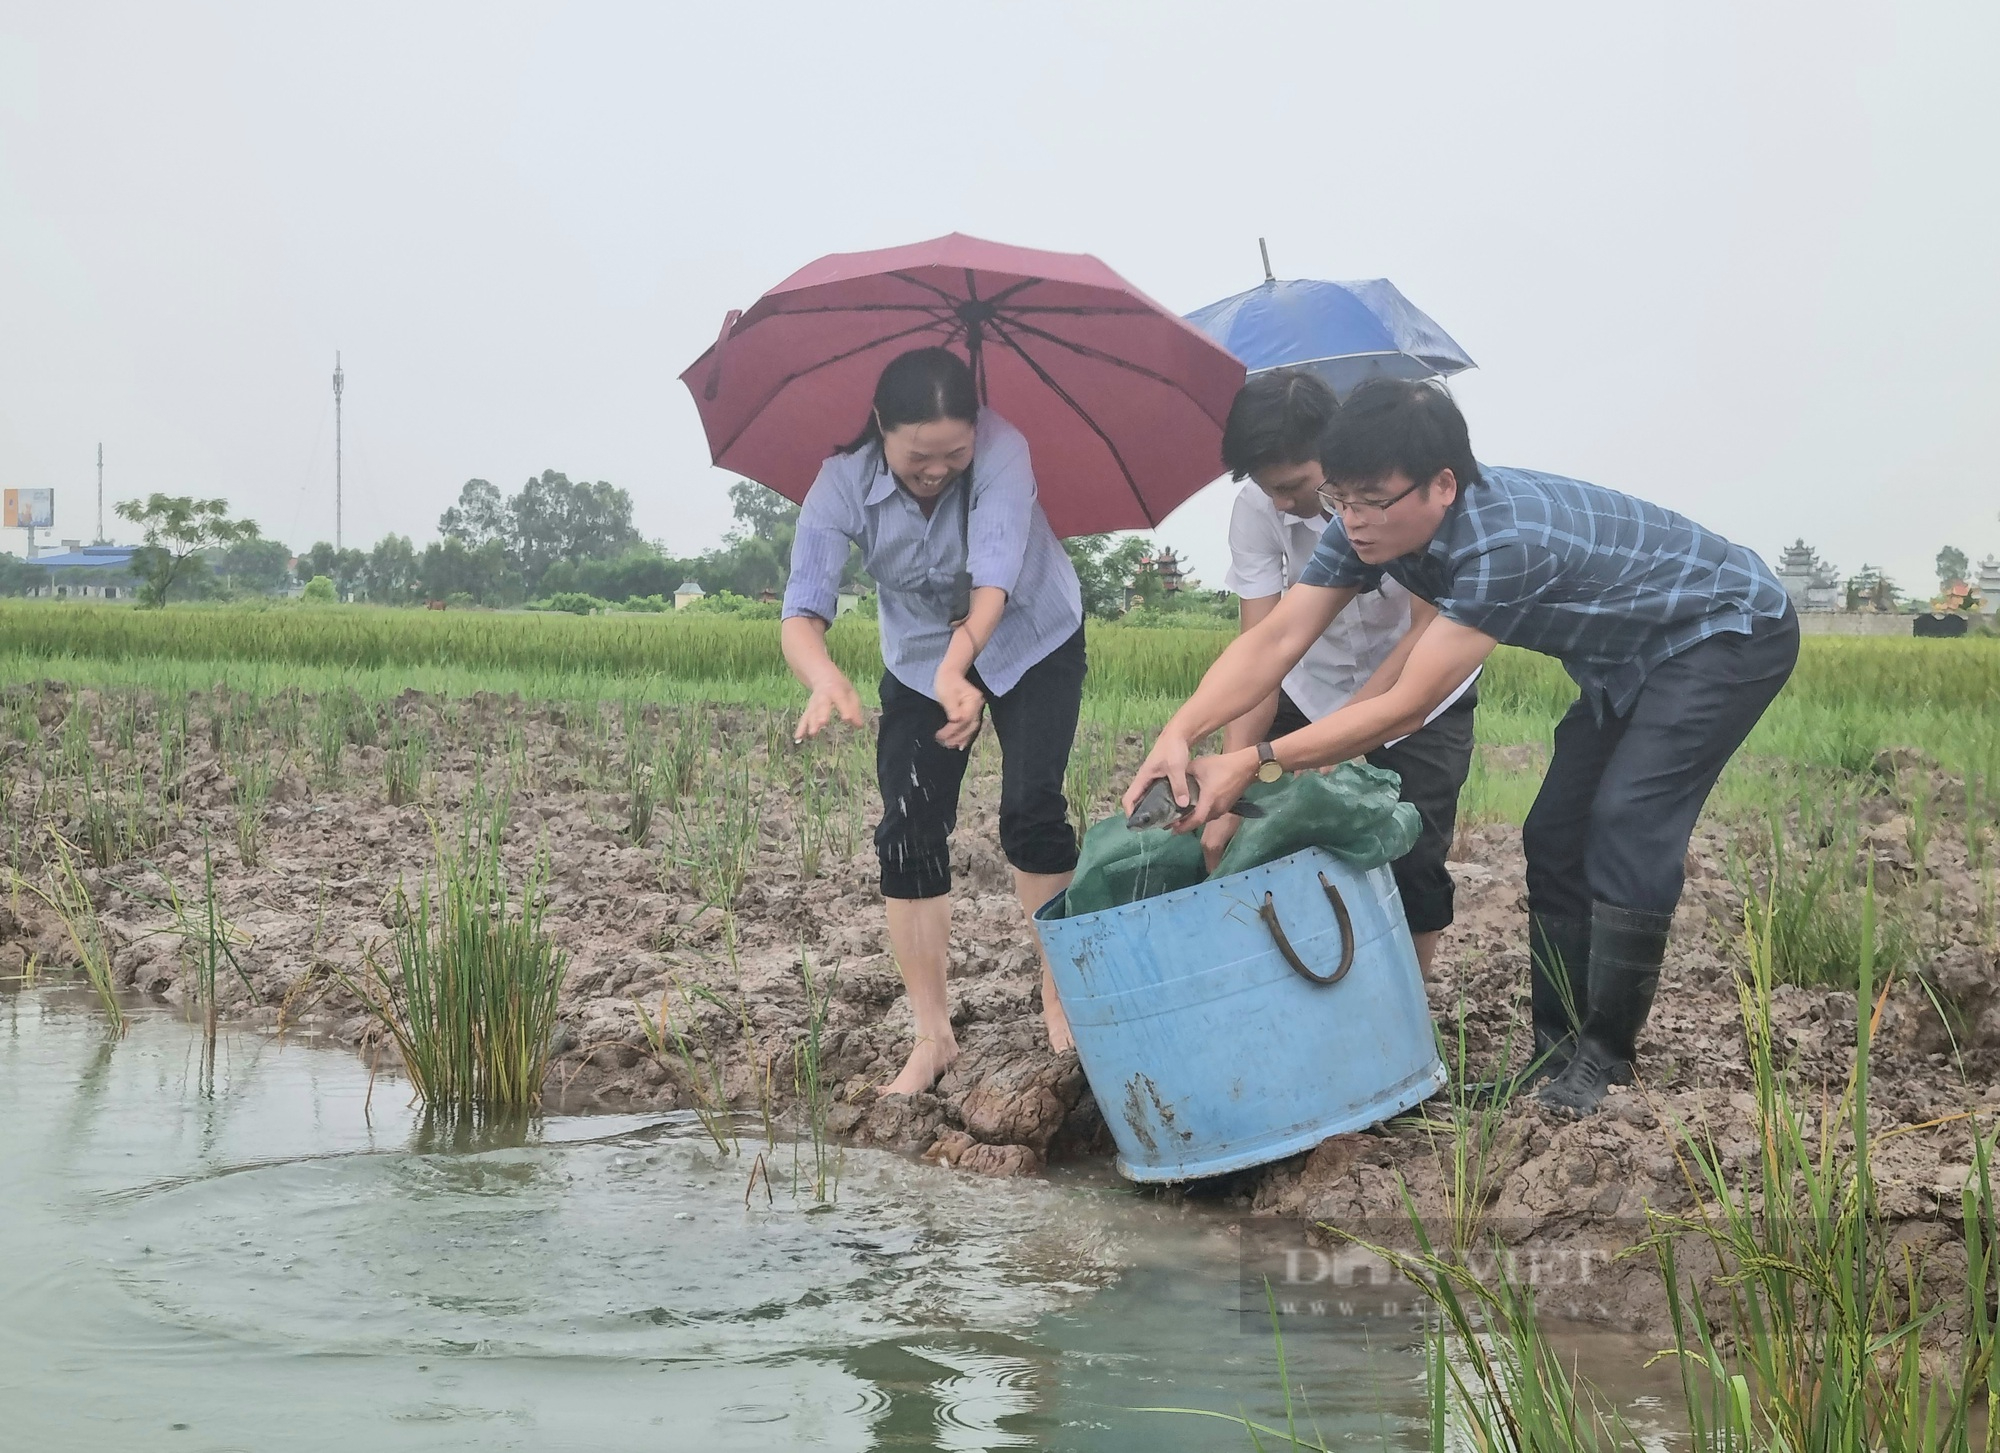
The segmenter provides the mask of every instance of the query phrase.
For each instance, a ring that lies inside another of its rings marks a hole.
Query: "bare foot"
[[[1066,1015],[1049,979],[1044,977],[1044,1005],[1043,1016],[1051,1050],[1058,1054],[1074,1049],[1074,1038]]]
[[[930,1090],[959,1053],[955,1041],[940,1041],[920,1037],[900,1074],[881,1090],[882,1095],[910,1095]]]

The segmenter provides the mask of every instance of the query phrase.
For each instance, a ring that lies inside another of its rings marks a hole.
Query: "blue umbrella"
[[[1357,281],[1277,280],[1272,276],[1266,251],[1264,284],[1189,313],[1187,319],[1241,359],[1250,373],[1285,366],[1308,368],[1327,382],[1341,399],[1370,377],[1420,378],[1445,377],[1475,366],[1464,350],[1385,278]]]

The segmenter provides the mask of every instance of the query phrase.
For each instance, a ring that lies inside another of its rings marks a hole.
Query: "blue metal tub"
[[[1310,849],[1240,873],[1075,919],[1052,917],[1060,896],[1034,915],[1086,1072],[1117,1144],[1119,1172],[1137,1182],[1173,1182],[1231,1172],[1307,1150],[1326,1138],[1385,1120],[1423,1101],[1445,1083],[1421,976],[1392,876],[1386,867],[1360,873],[1323,850]]]

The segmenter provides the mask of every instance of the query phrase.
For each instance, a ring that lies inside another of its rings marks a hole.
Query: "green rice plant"
[[[296,751],[302,743],[304,735],[304,717],[303,696],[297,686],[287,688],[278,694],[272,704],[272,729],[279,743],[287,752]]]
[[[1427,1139],[1440,1175],[1445,1223],[1444,1241],[1448,1254],[1461,1263],[1486,1241],[1486,1218],[1519,1143],[1521,1125],[1509,1125],[1506,1112],[1511,1093],[1481,1094],[1476,1086],[1499,1082],[1510,1073],[1514,1048],[1511,1028],[1498,1050],[1489,1073],[1481,1075],[1470,1063],[1466,1025],[1466,1005],[1459,1001],[1454,1046],[1437,1030],[1440,1056],[1452,1066],[1442,1101],[1428,1104],[1410,1121]]]
[[[635,711],[628,709],[624,739],[624,780],[627,803],[625,837],[633,845],[643,845],[650,833],[661,786],[659,764],[660,744]]]
[[[662,1065],[676,1061],[681,1065],[694,1102],[691,1108],[721,1154],[731,1154],[740,1150],[725,1084],[723,1060],[702,1022],[701,1004],[709,1004],[729,1012],[729,1006],[714,991],[699,985],[690,987],[675,979],[663,993],[656,1010],[651,1015],[635,998],[633,1011],[652,1053]],[[677,992],[682,1004],[679,1015],[674,1014],[669,997]]]
[[[89,727],[89,719],[81,706],[73,704],[59,731],[60,773],[67,778],[88,780],[96,763]]]
[[[414,897],[399,883],[393,900],[395,973],[390,972],[372,948],[365,954],[366,974],[340,977],[394,1039],[418,1096],[432,1114],[528,1113],[538,1106],[568,957],[542,927],[547,859],[532,869],[515,905],[501,851],[502,832],[497,819],[469,833],[469,847],[456,853],[437,847],[435,875],[427,871]]]
[[[1076,833],[1079,839],[1110,805],[1114,793],[1125,785],[1116,781],[1116,759],[1121,738],[1120,723],[1086,724],[1080,727],[1065,773],[1065,794]]]
[[[676,869],[685,876],[688,885],[704,904],[730,910],[755,860],[766,799],[766,785],[753,771],[749,760],[719,761],[701,792],[677,805],[670,818],[670,840],[662,856],[662,882],[669,883]]]
[[[267,757],[246,755],[237,764],[233,795],[237,811],[235,829],[239,857],[245,867],[256,867],[262,859],[265,815],[275,780],[274,769]]]
[[[171,931],[180,939],[183,958],[193,971],[196,990],[195,1003],[203,1011],[205,1036],[212,1043],[216,1035],[219,1011],[218,980],[225,964],[235,975],[254,1004],[261,999],[236,953],[236,945],[248,943],[250,937],[224,916],[217,885],[211,841],[203,832],[203,897],[197,907],[183,899],[169,874],[154,869],[165,885],[166,900],[149,900],[169,912],[174,923]]]
[[[819,876],[824,854],[834,835],[833,821],[838,789],[831,766],[816,759],[818,755],[809,746],[794,749],[794,811],[801,877],[809,880]]]
[[[816,1203],[831,1203],[836,1197],[841,1158],[839,1147],[832,1143],[826,1124],[832,1096],[824,1081],[823,1035],[837,984],[837,972],[816,984],[809,955],[802,945],[800,953],[802,981],[807,1012],[804,1028],[794,1048],[794,1086],[811,1148],[812,1164],[808,1179]],[[801,1172],[798,1142],[794,1139],[793,1172],[795,1195]]]
[[[354,745],[363,747],[375,745],[380,735],[381,724],[376,708],[361,697],[359,693],[349,687],[339,693],[339,707],[347,740]]]
[[[693,792],[703,776],[714,735],[714,719],[711,712],[701,707],[677,715],[674,728],[667,733],[668,795],[677,802]]]
[[[1528,743],[1508,742],[1504,744],[1515,754],[1531,759],[1518,765],[1506,765],[1493,749],[1498,743],[1482,740],[1471,756],[1466,780],[1459,795],[1457,822],[1468,827],[1495,823],[1521,825],[1541,788],[1546,756],[1522,750]],[[1488,726],[1482,701],[1481,716],[1477,724],[1483,739]]]
[[[7,704],[5,734],[20,743],[32,753],[41,743],[42,733],[36,696],[26,689],[21,687]]]
[[[62,923],[88,982],[96,993],[115,1036],[123,1036],[127,1024],[113,984],[110,942],[88,885],[79,866],[77,848],[52,827],[48,829],[50,881],[47,887],[17,882],[44,902]]]
[[[315,758],[321,781],[328,786],[337,785],[340,780],[343,756],[348,740],[346,713],[337,697],[327,694],[321,694],[314,723]]]
[[[1974,1163],[1961,1195],[1964,1277],[1954,1269],[1943,1301],[1927,1293],[1920,1264],[1894,1246],[1876,1204],[1873,1162],[1880,1139],[1870,1126],[1871,1049],[1889,985],[1877,976],[1873,880],[1864,892],[1854,1069],[1838,1102],[1813,1113],[1796,1103],[1779,1067],[1772,1013],[1777,923],[1768,902],[1746,911],[1747,974],[1738,985],[1755,1092],[1759,1155],[1754,1172],[1732,1173],[1705,1133],[1677,1125],[1678,1150],[1698,1203],[1691,1213],[1653,1219],[1696,1447],[1889,1449],[1959,1453],[2000,1443],[2000,1367],[1991,1295],[2000,1283],[2000,1244],[1992,1186],[1993,1135],[1976,1133]],[[1721,1269],[1708,1290],[1682,1270],[1681,1238],[1699,1242]],[[1925,1336],[1945,1326],[1960,1334],[1948,1362],[1926,1353]]]
[[[107,868],[124,859],[125,850],[124,822],[109,786],[99,781],[93,757],[85,756],[78,764],[79,775],[73,783],[78,820],[80,824],[79,844],[96,867]]]
[[[1898,916],[1883,918],[1876,943],[1864,942],[1864,917],[1875,913],[1872,893],[1864,894],[1853,867],[1860,847],[1857,818],[1806,807],[1802,812],[1802,834],[1817,847],[1808,853],[1790,846],[1783,817],[1773,814],[1747,850],[1740,841],[1730,854],[1729,875],[1743,901],[1761,905],[1765,920],[1763,946],[1778,982],[1810,987],[1853,987],[1865,949],[1891,971],[1909,960],[1914,950],[1912,935]]]
[[[179,778],[187,767],[188,715],[185,698],[177,698],[173,711],[161,710],[158,734],[160,770],[163,785],[174,781]]]
[[[429,732],[420,724],[398,718],[392,721],[384,758],[386,798],[390,806],[403,806],[418,800],[422,794],[424,781],[431,764],[433,745]]]
[[[140,701],[138,690],[134,689],[123,692],[115,728],[116,741],[120,751],[128,757],[135,758],[139,733]]]
[[[508,780],[519,787],[531,788],[537,785],[539,778],[534,758],[531,752],[526,731],[519,723],[512,723],[507,728],[504,749]]]

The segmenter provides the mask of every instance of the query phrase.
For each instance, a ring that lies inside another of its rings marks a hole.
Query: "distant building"
[[[1781,553],[1778,575],[1781,582],[1799,612],[1843,610],[1846,602],[1837,570],[1800,539]]]
[[[705,593],[696,581],[687,580],[674,592],[674,605],[676,610],[684,609],[703,598]]]
[[[32,563],[48,571],[48,584],[30,592],[38,596],[63,598],[114,599],[129,598],[133,592],[129,566],[139,547],[93,544],[87,546],[76,540],[64,540],[60,552],[38,551]]]
[[[2000,557],[1988,555],[1977,567],[1976,593],[1981,603],[1978,608],[1988,614],[2000,614]]]

